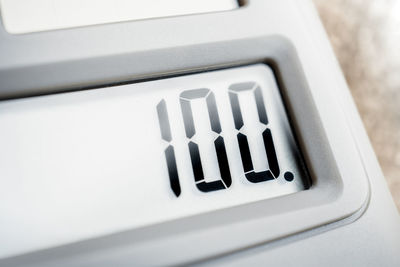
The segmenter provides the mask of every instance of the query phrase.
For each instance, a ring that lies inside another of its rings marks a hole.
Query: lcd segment
[[[76,92],[4,101],[0,103],[0,166],[2,172],[0,179],[0,258],[52,247],[199,214],[295,193],[305,189],[304,182],[308,177],[285,111],[273,73],[267,65],[259,64],[251,66],[235,68],[154,81]]]

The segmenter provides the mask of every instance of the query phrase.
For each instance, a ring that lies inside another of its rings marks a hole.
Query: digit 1
[[[242,162],[242,163],[247,180],[253,183],[257,183],[275,179],[279,177],[280,170],[270,128],[266,128],[261,134],[263,139],[264,146],[268,161],[269,169],[259,172],[255,172],[254,169],[249,146],[247,136],[240,131],[244,124],[238,96],[242,92],[250,90],[252,91],[255,99],[258,114],[259,122],[265,125],[268,125],[268,120],[262,94],[261,89],[258,85],[253,82],[247,82],[241,83],[234,84],[229,87],[229,95],[234,121],[235,127],[239,132],[237,136]]]
[[[229,188],[232,182],[230,172],[228,160],[223,137],[219,135],[214,142],[214,145],[217,157],[220,174],[220,179],[212,182],[205,182],[201,159],[199,151],[199,147],[196,142],[192,141],[191,139],[196,133],[191,105],[191,101],[195,99],[202,98],[206,101],[209,118],[211,126],[211,130],[218,134],[221,134],[221,127],[217,108],[214,94],[209,89],[203,88],[201,89],[195,89],[183,91],[180,95],[180,101],[185,130],[187,138],[189,138],[188,146],[196,185],[199,190],[203,192],[209,192]]]
[[[166,102],[163,98],[157,105],[157,111],[159,123],[162,139],[169,143],[168,147],[166,148],[164,152],[166,160],[169,176],[171,189],[178,198],[181,193],[181,190],[177,168],[175,155],[174,148],[170,143],[172,140],[169,118],[166,106]]]

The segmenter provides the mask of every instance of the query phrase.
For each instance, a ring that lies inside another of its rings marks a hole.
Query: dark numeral
[[[259,86],[253,82],[247,82],[245,83],[240,83],[234,84],[229,87],[229,95],[234,121],[235,127],[239,132],[237,135],[242,162],[246,178],[249,182],[256,183],[271,180],[278,178],[280,171],[273,141],[270,129],[266,129],[259,135],[262,136],[265,150],[268,159],[269,169],[259,172],[255,172],[248,142],[246,135],[240,132],[240,131],[244,124],[238,95],[242,92],[252,90],[255,99],[260,123],[268,126],[268,120],[261,90]]]
[[[183,91],[180,95],[180,100],[186,135],[189,139],[188,146],[196,185],[199,190],[203,192],[207,192],[229,188],[232,182],[225,146],[223,137],[219,135],[217,139],[214,142],[215,149],[217,156],[220,174],[220,179],[212,182],[206,182],[205,179],[198,145],[194,141],[190,140],[196,133],[191,105],[191,101],[195,99],[202,98],[206,101],[209,118],[211,126],[211,130],[218,134],[221,134],[221,127],[214,94],[208,89],[204,88],[202,89],[196,89]]]
[[[204,88],[183,91],[180,95],[180,101],[186,136],[188,139],[188,146],[195,182],[198,189],[203,192],[209,192],[229,188],[232,183],[231,175],[225,146],[224,139],[221,135],[221,126],[214,94],[210,89]],[[257,183],[275,179],[279,177],[280,173],[280,169],[272,136],[271,131],[268,127],[268,119],[261,89],[255,82],[244,82],[231,85],[228,91],[234,122],[237,132],[237,138],[243,167],[247,180],[253,183]],[[217,180],[210,182],[206,182],[204,176],[203,167],[198,144],[192,138],[196,135],[196,131],[192,109],[192,101],[196,99],[204,99],[206,103],[208,115],[212,131],[219,135],[214,141],[214,145],[219,167],[220,176]],[[239,94],[245,91],[252,91],[255,100],[259,122],[264,125],[265,130],[259,133],[262,138],[269,168],[262,171],[256,172],[254,168],[247,136],[241,131],[244,125],[242,113],[239,98]],[[174,149],[171,143],[172,138],[168,114],[165,101],[164,99],[157,104],[157,110],[162,139],[169,143],[164,152],[166,159],[170,182],[171,189],[177,197],[181,194],[181,190]],[[294,178],[294,174],[290,172],[285,172],[284,177],[286,181],[291,182]]]
[[[170,144],[167,147],[164,152],[166,159],[167,166],[170,180],[170,185],[172,190],[177,197],[181,194],[181,190],[177,168],[175,154],[173,146]],[[162,139],[170,143],[171,142],[172,140],[169,118],[166,106],[165,100],[164,99],[159,102],[157,106],[157,111]]]

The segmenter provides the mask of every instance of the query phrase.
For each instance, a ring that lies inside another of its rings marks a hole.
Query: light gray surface
[[[44,0],[0,0],[0,8],[5,29],[10,33],[17,34],[59,29],[118,22],[127,21],[192,14],[205,13],[230,10],[238,8],[238,1],[234,0],[220,0],[216,1],[210,0],[171,0],[167,1],[159,0],[132,0],[128,1],[122,0],[58,0],[54,1]]]
[[[78,31],[61,31],[14,37],[2,34],[1,56],[9,55],[0,64],[0,77],[2,81],[2,97],[6,97],[50,91],[65,90],[90,84],[100,84],[160,75],[213,68],[263,60],[272,59],[277,65],[284,83],[282,90],[295,129],[309,166],[316,186],[310,190],[295,194],[296,198],[285,197],[286,204],[273,200],[236,211],[251,215],[252,211],[265,211],[265,218],[254,218],[245,222],[234,217],[232,210],[210,214],[201,221],[196,221],[195,217],[159,226],[151,230],[142,229],[141,233],[127,233],[32,255],[2,263],[8,266],[12,263],[27,263],[44,267],[43,259],[48,257],[47,265],[68,266],[85,262],[85,266],[97,266],[101,263],[131,265],[132,261],[150,264],[170,264],[204,259],[263,243],[272,239],[276,230],[294,234],[293,228],[307,230],[311,228],[310,220],[326,220],[332,222],[341,213],[343,217],[353,214],[349,219],[339,221],[322,228],[294,235],[292,239],[284,238],[281,242],[289,242],[302,256],[312,252],[310,260],[336,257],[328,246],[339,243],[349,252],[355,246],[365,249],[348,257],[347,263],[370,259],[389,264],[399,259],[393,252],[399,245],[396,233],[399,229],[397,213],[389,203],[383,211],[389,223],[384,225],[378,209],[371,204],[371,212],[367,213],[367,187],[364,170],[378,182],[371,183],[381,200],[390,198],[379,180],[376,164],[367,142],[355,144],[361,126],[350,99],[339,94],[347,89],[338,70],[311,4],[294,1],[260,1],[252,0],[247,7],[231,12],[128,23],[83,28]],[[266,252],[277,251],[273,256],[248,257],[249,262],[266,262],[267,258],[273,263],[296,260],[288,256],[284,246],[274,246],[272,242],[261,249]],[[310,234],[321,234],[320,230],[330,230],[336,227],[331,237],[322,244],[316,241],[315,247],[324,247],[317,256],[300,242]],[[381,231],[373,232],[373,240],[357,239],[360,233],[369,233],[371,224],[380,223]],[[323,175],[327,161],[336,164],[339,177]],[[298,63],[292,49],[280,38],[259,36],[273,36],[278,34],[290,40],[296,48],[301,64]],[[320,192],[329,203],[318,202],[320,206],[313,206],[312,198],[300,197],[308,194],[316,197]],[[375,245],[382,247],[387,246],[391,248],[380,254],[387,257],[381,257],[367,251],[379,251]],[[94,41],[103,39],[102,33],[108,32],[107,41],[100,46]],[[217,227],[225,220],[231,220],[229,227]],[[59,53],[54,52],[58,40],[67,40],[59,43]],[[23,46],[23,37],[28,42],[34,46]],[[343,246],[350,240],[354,242],[352,247]],[[363,219],[367,222],[357,227],[357,222]],[[47,80],[37,79],[46,73]],[[360,155],[368,160],[361,164]],[[274,228],[264,227],[271,221]],[[49,42],[43,44],[44,37],[49,37]],[[60,62],[51,67],[50,62]],[[188,223],[197,226],[190,229]],[[188,244],[196,244],[195,250]],[[155,251],[161,251],[154,258]],[[282,18],[291,18],[283,22]]]
[[[43,265],[46,261],[54,265],[54,255],[63,255],[63,259],[58,259],[57,264],[75,264],[86,262],[97,265],[111,256],[121,264],[129,262],[134,259],[136,263],[149,264],[174,264],[197,260],[281,237],[335,221],[351,215],[361,209],[368,197],[368,187],[365,174],[350,135],[346,135],[345,126],[339,125],[345,122],[337,118],[333,120],[336,131],[324,130],[319,117],[324,121],[324,116],[332,114],[317,113],[308,88],[306,84],[294,49],[286,39],[271,37],[252,42],[263,57],[273,62],[277,76],[280,80],[280,88],[287,106],[290,117],[314,184],[311,189],[287,196],[179,220],[163,224],[104,237],[28,255],[4,260],[4,264],[13,265],[24,263]],[[345,164],[341,166],[337,163],[340,158],[334,158],[330,146],[343,149],[346,154]],[[340,145],[329,144],[324,132],[335,135],[334,140],[340,141]],[[194,250],[186,245],[196,242],[198,249]],[[155,253],[161,256],[156,258],[149,256]],[[324,103],[329,105],[330,99],[326,98]],[[245,44],[238,52],[246,50]],[[249,229],[246,231],[238,231],[238,229]],[[229,49],[238,49],[235,45]],[[178,254],[172,251],[183,251]],[[329,107],[334,110],[336,106]]]
[[[323,59],[324,63],[320,70],[321,77],[333,77],[330,86],[334,87],[338,103],[346,115],[351,130],[370,181],[371,194],[368,207],[356,221],[348,225],[328,231],[322,228],[310,231],[306,234],[269,243],[228,256],[219,258],[205,263],[206,266],[251,266],[259,264],[273,266],[369,266],[400,266],[400,219],[377,160],[355,105],[337,63],[333,52],[326,38],[321,23],[315,23],[315,33],[314,40],[320,44],[315,47],[317,53],[325,55]],[[318,20],[316,12],[312,9],[307,7],[302,10],[303,14],[316,22]]]

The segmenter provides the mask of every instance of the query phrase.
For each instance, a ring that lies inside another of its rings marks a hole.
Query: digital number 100
[[[183,91],[180,95],[180,102],[185,131],[188,141],[188,147],[195,181],[196,187],[202,192],[209,192],[229,188],[232,182],[230,170],[225,146],[224,139],[221,135],[221,126],[214,94],[210,89],[204,88]],[[253,183],[257,183],[275,179],[279,177],[280,173],[280,169],[272,136],[271,130],[268,126],[268,118],[260,86],[253,82],[246,82],[231,85],[228,90],[229,98],[233,117],[236,130],[238,130],[237,137],[238,144],[245,176],[248,181]],[[214,142],[215,150],[217,157],[220,175],[218,180],[207,182],[205,180],[198,144],[192,140],[196,133],[191,103],[195,99],[204,99],[206,102],[211,128],[212,131],[219,135]],[[263,141],[269,168],[258,172],[254,170],[252,158],[247,137],[241,130],[244,125],[241,107],[239,101],[239,94],[245,91],[252,91],[255,100],[259,122],[268,127],[259,134]],[[165,100],[163,99],[156,105],[162,139],[170,143],[164,151],[169,175],[171,189],[177,197],[181,194],[181,189],[175,155],[174,148],[171,144],[172,140],[171,129]],[[283,177],[288,181],[292,181],[295,178],[291,172],[286,172]]]

